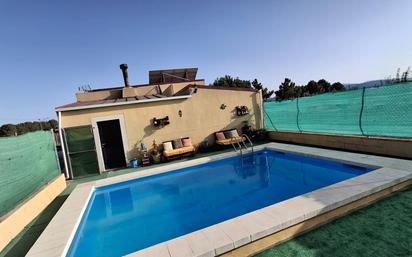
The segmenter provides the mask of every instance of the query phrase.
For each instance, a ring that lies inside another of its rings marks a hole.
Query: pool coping
[[[412,178],[412,161],[386,157],[295,145],[276,143],[269,143],[255,147],[255,151],[266,149],[337,161],[349,164],[365,166],[372,166],[378,169],[368,173],[301,195],[202,229],[187,234],[127,255],[129,257],[153,256],[166,257],[174,257],[217,256],[249,243],[257,240],[319,215],[408,180]],[[238,153],[231,152],[201,158],[154,168],[81,184],[76,187],[29,251],[26,256],[33,257],[56,257],[66,256],[91,196],[95,188],[138,178],[164,173],[170,171],[234,156]],[[299,208],[299,212],[294,211]]]

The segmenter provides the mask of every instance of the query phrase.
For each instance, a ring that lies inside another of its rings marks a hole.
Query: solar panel
[[[196,80],[196,76],[198,68],[180,68],[182,69],[177,69],[159,70],[149,71],[149,84],[171,83],[175,83],[188,81],[192,81]]]

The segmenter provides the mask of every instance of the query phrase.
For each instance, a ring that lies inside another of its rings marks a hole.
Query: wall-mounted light
[[[182,117],[182,111],[180,109],[178,112],[179,117]]]
[[[221,110],[224,110],[227,106],[224,104],[223,103],[220,107]]]
[[[247,106],[238,106],[235,108],[237,116],[243,116],[249,114],[249,110],[248,110]]]
[[[155,126],[157,128],[161,128],[169,124],[170,124],[169,117],[167,116],[163,118],[153,118],[152,122],[153,126]]]
[[[197,87],[195,84],[193,87],[189,87],[189,93],[190,95],[198,93],[197,92]]]

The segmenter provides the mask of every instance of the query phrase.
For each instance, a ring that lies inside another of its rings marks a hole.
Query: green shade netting
[[[4,137],[0,138],[0,216],[4,215],[22,201],[41,188],[41,187],[60,174],[59,165],[56,156],[55,150],[54,137],[51,131],[38,131],[15,137]]]
[[[362,118],[362,126],[363,130],[366,135],[375,136],[411,137],[412,137],[412,83],[404,83],[394,85],[376,88],[368,88],[365,92],[364,104],[365,102]]]
[[[265,120],[266,128],[275,130],[316,132],[321,133],[360,135],[398,137],[412,137],[412,82],[403,83],[371,88],[361,89],[335,93],[330,93],[314,96],[279,102],[269,102],[265,103]]]
[[[268,129],[284,130],[289,131],[299,131],[297,124],[297,105],[296,100],[285,101],[279,102],[270,102],[264,104],[264,109],[266,114],[266,118],[265,123]]]

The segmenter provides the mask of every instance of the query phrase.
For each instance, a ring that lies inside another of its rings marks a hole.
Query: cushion
[[[231,138],[231,134],[230,131],[225,131],[223,132],[226,139],[227,139]]]
[[[173,140],[173,143],[174,149],[178,149],[183,147],[182,140],[180,139],[177,139]]]
[[[226,139],[215,142],[220,145],[231,145],[233,143],[246,141],[245,140],[244,138],[239,136],[240,137]]]
[[[217,144],[224,145],[230,145],[232,141],[232,139],[228,138],[229,139],[225,139],[216,141]]]
[[[225,131],[224,133],[226,138],[240,137],[239,136],[239,135],[237,131],[238,130],[233,129],[235,130]]]
[[[185,147],[192,146],[192,142],[191,138],[185,138],[183,139],[182,140],[183,146]]]
[[[164,142],[163,145],[164,151],[169,151],[173,150],[172,142],[170,141],[166,142]]]
[[[166,157],[171,157],[176,156],[182,154],[190,153],[195,151],[195,148],[192,146],[187,146],[189,147],[184,147],[177,149],[169,151],[164,151],[163,154]]]
[[[226,139],[226,138],[223,132],[217,132],[216,135],[216,139],[219,141]]]
[[[231,138],[235,137],[239,137],[239,135],[236,129],[232,129],[234,130],[229,131],[231,135]]]

